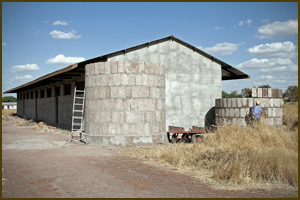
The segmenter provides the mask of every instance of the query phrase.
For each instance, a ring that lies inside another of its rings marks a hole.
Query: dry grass
[[[288,127],[283,127],[269,126],[262,120],[261,124],[253,127],[243,127],[229,126],[219,127],[215,133],[207,134],[203,143],[199,144],[186,144],[182,143],[163,146],[140,148],[136,148],[132,155],[157,162],[164,163],[174,169],[191,169],[195,172],[205,170],[209,172],[211,178],[221,183],[227,183],[231,185],[243,184],[248,182],[260,184],[264,184],[269,183],[283,186],[294,187],[298,187],[298,128],[295,124],[298,120],[298,109],[289,106],[284,108],[284,121]]]

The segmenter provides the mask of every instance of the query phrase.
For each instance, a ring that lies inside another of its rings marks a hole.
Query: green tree
[[[2,97],[2,102],[17,102],[17,98],[16,98],[12,96],[4,96],[6,97]]]
[[[249,92],[253,91],[252,90],[251,88],[245,88],[241,90],[241,97],[245,97],[248,93]]]
[[[283,97],[287,97],[289,98],[291,102],[297,102],[298,100],[298,87],[296,86],[288,86],[288,87],[284,93],[283,92]]]
[[[222,91],[222,98],[228,98],[228,93],[224,91]]]
[[[270,88],[272,87],[268,84],[269,85],[263,85],[257,87],[259,88]]]
[[[223,91],[222,92],[222,98],[239,98],[242,96],[236,92],[238,91],[232,91],[232,92],[228,94],[227,92]]]

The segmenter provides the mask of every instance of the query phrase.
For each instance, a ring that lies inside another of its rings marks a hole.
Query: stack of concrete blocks
[[[167,142],[165,130],[166,123],[165,110],[165,69],[163,65],[153,63],[138,61],[114,61],[112,62],[100,62],[86,65],[85,69],[86,91],[85,128],[85,132],[84,136],[89,143],[105,146],[111,145],[132,146],[148,146]]]
[[[252,88],[252,97],[248,98],[231,98],[215,99],[215,108],[216,118],[215,122],[218,124],[222,124],[243,126],[247,126],[247,120],[249,119],[250,109],[255,105],[256,101],[260,101],[260,103],[263,108],[263,112],[262,116],[267,124],[274,126],[274,125],[278,126],[282,125],[282,89],[264,88]]]

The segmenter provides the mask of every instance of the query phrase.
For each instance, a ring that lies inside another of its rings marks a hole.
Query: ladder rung
[[[84,92],[84,90],[76,90],[76,92]]]
[[[78,105],[82,106],[84,104],[80,104],[76,103],[73,105]]]
[[[74,119],[83,119],[83,117],[77,116],[73,116]]]
[[[76,99],[84,99],[84,97],[77,97],[75,96]]]
[[[83,124],[79,123],[73,123],[73,126],[81,126]]]
[[[81,110],[74,110],[74,112],[84,112]]]

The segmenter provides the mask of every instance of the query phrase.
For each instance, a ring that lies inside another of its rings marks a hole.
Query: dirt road
[[[221,197],[225,198],[250,197],[275,197],[279,198],[286,197],[297,197],[298,193],[288,194],[279,190],[272,191],[258,190],[247,190],[243,191],[227,190],[219,190],[213,189],[196,179],[157,167],[153,167],[133,158],[122,155],[122,152],[129,150],[125,147],[102,147],[80,144],[64,144],[68,136],[61,133],[47,133],[40,131],[35,131],[30,127],[18,126],[8,121],[2,121],[2,182],[4,182],[2,189],[2,197],[5,198],[63,198],[67,197],[88,198],[167,198],[200,198]]]

